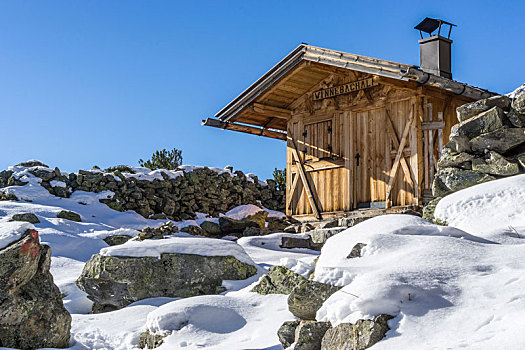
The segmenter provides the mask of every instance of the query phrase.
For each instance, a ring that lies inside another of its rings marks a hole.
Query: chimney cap
[[[440,19],[436,19],[427,17],[425,19],[416,26],[413,28],[420,31],[420,33],[423,32],[428,33],[430,36],[433,31],[434,31],[439,28],[438,34],[436,35],[440,35],[441,27],[444,23],[445,24],[450,26],[448,37],[449,39],[452,27],[456,25],[446,21]],[[422,38],[422,33],[421,36]]]

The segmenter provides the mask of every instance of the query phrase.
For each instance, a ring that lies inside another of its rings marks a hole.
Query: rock
[[[364,243],[357,243],[352,249],[347,258],[358,258],[362,256],[361,254],[362,248],[366,247],[368,245]]]
[[[141,241],[148,239],[163,239],[165,235],[170,235],[179,232],[179,228],[172,223],[174,222],[167,222],[156,228],[146,227],[137,235],[136,240]]]
[[[469,138],[466,136],[462,135],[460,136],[455,136],[451,137],[449,143],[447,143],[444,147],[444,149],[449,149],[456,153],[468,152],[472,151],[471,150],[469,143]]]
[[[272,294],[290,294],[298,285],[307,281],[307,279],[300,275],[293,272],[282,266],[272,266],[266,275],[261,278],[259,282],[252,290],[252,292],[256,292],[263,295]]]
[[[458,120],[461,122],[468,120],[475,116],[492,108],[497,106],[503,110],[509,110],[511,103],[511,101],[509,97],[503,95],[500,95],[476,101],[471,103],[465,104],[461,106],[456,109]]]
[[[58,218],[60,218],[72,221],[81,222],[82,220],[80,215],[74,212],[70,211],[62,210],[57,215]]]
[[[443,154],[439,160],[437,164],[438,169],[442,169],[450,167],[457,167],[470,170],[472,166],[471,161],[476,157],[468,153],[463,152],[458,154]]]
[[[2,191],[0,191],[0,201],[12,200],[16,201],[20,200],[15,195],[11,193],[7,193]]]
[[[295,341],[295,332],[300,323],[299,319],[294,321],[287,321],[282,324],[278,330],[277,333],[279,340],[283,347],[286,348],[290,347]]]
[[[335,228],[315,229],[306,233],[310,236],[311,236],[313,242],[316,244],[324,245],[325,242],[331,237],[347,229],[347,227],[339,227]]]
[[[330,220],[322,222],[316,227],[319,229],[328,228],[332,228],[339,227],[339,220],[337,219],[333,219],[335,220]]]
[[[489,158],[485,160],[478,158],[474,159],[472,163],[472,170],[487,174],[505,176],[510,176],[515,175],[519,173],[519,168],[517,163],[511,162],[509,161],[499,154],[493,151],[489,151]]]
[[[205,221],[201,223],[200,227],[205,231],[207,236],[216,237],[220,237],[221,235],[221,230],[219,224],[216,223],[211,221]]]
[[[103,239],[104,241],[105,242],[110,246],[120,245],[125,243],[134,237],[127,235],[112,235],[114,236],[109,236]]]
[[[31,161],[24,162],[17,164],[17,166],[28,167],[32,167],[39,166],[49,168],[49,166],[40,161],[36,160],[29,160]]]
[[[268,215],[268,212],[262,210],[252,215],[250,215],[245,218],[241,220],[247,223],[252,223],[256,225],[258,226],[254,226],[250,225],[249,227],[256,227],[261,228],[261,229],[266,227],[266,219]]]
[[[171,333],[160,335],[162,334],[153,334],[148,330],[146,330],[146,331],[140,334],[138,342],[141,349],[153,349],[158,347],[163,344],[163,339],[171,334]]]
[[[310,235],[308,238],[300,237],[287,237],[285,236],[281,238],[281,242],[280,247],[283,248],[287,249],[300,248],[304,248],[313,250],[320,251],[322,247],[322,244],[315,243],[314,244]]]
[[[479,135],[495,131],[504,127],[505,123],[505,116],[503,110],[499,107],[496,106],[474,117],[453,126],[451,130],[451,136],[466,136],[470,139]]]
[[[492,150],[502,154],[524,143],[525,143],[525,128],[506,128],[472,138],[469,143],[473,152],[483,153],[486,150]]]
[[[12,216],[12,221],[17,221],[28,222],[33,224],[40,223],[40,221],[36,215],[32,213],[19,213],[21,214],[16,214]]]
[[[511,109],[507,114],[508,119],[514,127],[518,128],[522,128],[525,127],[525,114],[518,113],[518,112],[513,109]]]
[[[253,276],[257,270],[254,266],[241,262],[232,256],[204,256],[189,254],[163,253],[160,258],[152,257],[123,257],[95,255],[87,262],[80,277],[76,280],[79,288],[87,293],[89,298],[97,304],[115,309],[119,309],[139,300],[154,297],[187,297],[206,294],[217,294],[223,291],[222,280],[242,280]]]
[[[319,350],[321,347],[321,343],[323,338],[325,334],[331,327],[330,322],[302,321],[296,329],[294,350]]]
[[[435,209],[437,205],[442,198],[443,197],[438,197],[434,199],[427,203],[423,209],[423,213],[422,218],[430,222],[435,223],[437,224],[436,220],[434,216]]]
[[[288,305],[289,311],[297,317],[303,320],[315,320],[316,313],[326,299],[341,288],[318,282],[308,280],[305,282],[301,283],[294,288],[288,298]]]
[[[278,218],[272,217],[268,217],[266,218],[267,224],[268,222],[267,228],[273,232],[284,232],[285,228],[288,227],[288,223],[284,220]]]
[[[199,226],[194,225],[190,225],[180,229],[181,232],[183,232],[187,233],[191,235],[201,236],[205,236],[207,233]]]
[[[512,103],[512,107],[516,112],[521,114],[525,114],[525,89],[524,89],[517,95],[516,95]]]
[[[45,245],[40,245],[37,231],[27,229],[21,239],[5,248],[0,250],[0,346],[5,347],[24,349],[49,348],[59,348],[68,347],[70,335],[71,317],[63,305],[59,288],[53,283],[53,278],[49,271],[51,260],[51,249]]]
[[[450,193],[478,184],[496,179],[489,175],[474,171],[455,168],[445,168],[436,173],[432,186],[432,192],[434,197],[442,197]]]
[[[327,330],[323,337],[320,349],[323,350],[361,350],[369,348],[384,338],[389,329],[387,322],[394,317],[386,314],[382,314],[371,320],[358,320],[354,325],[350,323],[343,323],[333,328]]]

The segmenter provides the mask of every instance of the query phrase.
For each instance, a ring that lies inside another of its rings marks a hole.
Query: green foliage
[[[148,169],[154,170],[159,169],[174,170],[181,165],[182,159],[182,151],[175,148],[168,152],[165,148],[161,151],[157,150],[155,152],[150,160],[144,161],[140,158],[138,162],[140,166],[150,168]]]
[[[276,168],[275,168],[273,172],[274,182],[275,180],[278,189],[282,191],[284,191],[286,187],[286,169],[281,170]]]
[[[124,165],[116,165],[118,166],[109,167],[104,170],[107,173],[112,173],[118,171],[119,171],[122,173],[135,173],[130,166]]]

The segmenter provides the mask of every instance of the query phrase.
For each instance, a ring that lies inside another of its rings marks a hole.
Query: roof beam
[[[289,120],[291,117],[291,110],[286,109],[254,102],[252,106],[255,113],[260,114],[266,116]]]
[[[201,125],[209,126],[219,128],[225,130],[231,130],[250,134],[254,135],[267,137],[281,140],[286,142],[287,138],[287,133],[270,130],[264,128],[260,128],[239,124],[230,122],[230,123],[211,118],[206,119],[201,121]]]

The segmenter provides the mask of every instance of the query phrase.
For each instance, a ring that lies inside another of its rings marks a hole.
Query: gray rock
[[[49,168],[49,166],[45,164],[40,161],[36,160],[32,160],[30,161],[24,162],[17,164],[17,166],[28,167],[32,167],[39,166]]]
[[[219,217],[219,224],[221,232],[225,234],[242,234],[246,228],[251,227],[259,228],[261,229],[265,227],[265,220],[268,214],[268,212],[262,210],[258,212],[243,219],[239,220],[232,219],[227,217]]]
[[[461,122],[465,121],[496,106],[504,110],[508,110],[510,108],[511,102],[510,98],[506,96],[502,95],[497,95],[489,98],[476,101],[471,103],[465,104],[461,106],[456,109],[458,120]]]
[[[40,221],[36,215],[32,213],[19,213],[21,214],[16,214],[12,216],[12,221],[17,221],[28,222],[33,224],[40,223]]]
[[[506,114],[508,119],[514,127],[521,128],[525,127],[525,114],[518,113],[516,110],[512,109]]]
[[[205,221],[201,223],[200,227],[205,231],[207,236],[216,237],[220,237],[221,235],[221,230],[219,224],[216,223],[211,221]]]
[[[283,248],[287,249],[300,248],[304,248],[319,251],[321,250],[322,246],[321,244],[313,243],[311,236],[307,238],[299,237],[287,237],[285,236],[281,238],[281,242],[280,247]]]
[[[469,143],[469,139],[467,136],[461,135],[459,136],[454,136],[450,137],[450,141],[444,147],[445,149],[449,149],[456,153],[468,152],[472,151],[471,150]]]
[[[263,295],[272,294],[290,294],[296,287],[302,283],[306,283],[307,279],[300,275],[293,272],[282,266],[272,266],[266,275],[261,278],[259,282],[252,290],[252,292],[256,292]]]
[[[72,221],[81,222],[82,220],[80,215],[74,212],[70,211],[62,210],[57,215],[58,218],[60,218]]]
[[[512,103],[512,108],[517,112],[521,114],[525,114],[525,89],[522,89],[521,92],[516,95]]]
[[[315,320],[316,313],[326,299],[341,288],[318,282],[308,280],[305,282],[301,283],[296,287],[292,291],[288,298],[288,305],[289,311],[297,317],[303,320]]]
[[[317,244],[324,245],[325,242],[331,237],[347,229],[347,227],[337,227],[335,228],[317,229],[307,232],[308,235],[311,236],[313,242]]]
[[[153,334],[148,330],[146,330],[146,331],[140,334],[138,342],[141,349],[153,349],[158,347],[163,344],[163,339],[171,334],[172,333],[164,334]]]
[[[125,243],[134,237],[127,235],[112,235],[114,236],[109,236],[103,239],[104,241],[105,242],[110,246],[120,245]]]
[[[291,346],[295,341],[295,332],[300,323],[299,319],[294,321],[288,321],[284,322],[278,330],[277,334],[280,342],[284,348],[287,348]]]
[[[436,173],[432,186],[432,192],[435,197],[442,197],[450,193],[478,184],[496,179],[489,175],[474,171],[455,168],[445,168]]]
[[[343,323],[335,327],[328,330],[325,333],[323,337],[320,349],[323,350],[363,350],[371,347],[378,342],[383,339],[390,328],[387,323],[394,316],[382,314],[371,320],[358,320],[355,325],[348,323]]]
[[[422,218],[430,222],[437,224],[434,214],[436,206],[442,198],[443,197],[437,197],[426,204],[423,209],[423,213]],[[444,223],[438,222],[442,224]]]
[[[53,278],[49,271],[51,260],[51,250],[48,246],[40,245],[37,232],[33,230],[27,230],[21,239],[5,248],[0,250],[0,346],[4,347],[24,349],[49,348],[58,348],[67,347],[70,337],[71,317],[63,305],[60,291],[54,283]]]
[[[478,158],[474,159],[472,163],[472,170],[487,174],[503,176],[510,176],[515,175],[519,173],[519,168],[517,163],[511,162],[509,161],[499,154],[493,151],[489,151],[489,158],[485,160]]]
[[[295,333],[295,343],[294,350],[320,350],[322,340],[325,334],[331,327],[330,322],[302,321],[297,327]]]
[[[505,123],[505,116],[503,110],[496,106],[474,117],[453,126],[451,130],[451,136],[466,136],[470,139],[479,135],[495,131],[504,127]]]
[[[160,259],[155,257],[121,257],[94,255],[86,264],[81,275],[76,282],[79,288],[87,293],[89,298],[95,302],[94,311],[97,305],[107,305],[111,308],[119,309],[141,299],[156,297],[187,297],[206,294],[217,294],[223,291],[222,280],[243,280],[256,274],[256,267],[244,263],[231,256],[204,256],[189,254],[162,253]]]
[[[364,243],[357,243],[352,249],[347,258],[357,258],[361,257],[362,248],[366,247],[368,245]]]
[[[473,152],[483,153],[486,150],[492,150],[502,154],[524,143],[525,143],[525,128],[506,128],[472,138],[469,143]]]
[[[189,225],[180,229],[181,232],[183,232],[187,233],[191,235],[196,235],[203,236],[207,235],[207,232],[203,230],[200,226],[193,225]]]
[[[444,153],[439,160],[437,164],[438,169],[442,169],[450,167],[457,167],[467,169],[471,169],[471,161],[476,157],[468,153],[463,152],[458,154],[450,154]]]

